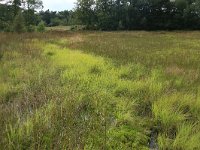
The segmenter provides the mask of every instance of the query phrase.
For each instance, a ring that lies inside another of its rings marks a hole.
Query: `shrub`
[[[30,32],[34,32],[35,30],[35,26],[31,25],[27,26],[27,31]]]
[[[40,32],[44,32],[45,30],[45,24],[42,20],[38,25],[37,27],[37,31]]]
[[[0,33],[2,31],[7,32],[11,32],[12,30],[12,24],[9,22],[0,22]]]

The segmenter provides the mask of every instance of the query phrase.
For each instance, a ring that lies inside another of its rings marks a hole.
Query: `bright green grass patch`
[[[191,113],[193,113],[193,107],[195,107],[196,103],[194,95],[189,94],[177,93],[170,96],[169,95],[165,96],[157,101],[153,103],[153,113],[155,117],[155,121],[156,120],[161,123],[164,130],[165,130],[175,127],[180,124],[184,122],[184,120],[189,119],[191,115],[194,117]]]
[[[79,82],[76,88],[80,90],[80,92],[86,93],[90,93],[90,96],[94,94],[100,94],[100,96],[106,98],[99,101],[99,98],[93,101],[101,108],[105,111],[106,109],[108,114],[107,118],[113,120],[108,123],[107,127],[108,133],[112,130],[111,134],[115,134],[114,131],[118,134],[118,132],[124,132],[120,130],[125,126],[124,130],[127,129],[127,123],[130,122],[128,128],[132,128],[134,133],[138,133],[138,135],[143,135],[142,137],[146,136],[148,133],[146,129],[135,125],[138,123],[142,125],[144,123],[141,119],[139,122],[139,116],[151,115],[151,102],[155,100],[161,94],[166,90],[170,83],[162,79],[164,75],[161,70],[156,69],[150,72],[144,67],[138,64],[132,64],[125,66],[116,67],[112,62],[101,57],[97,57],[89,54],[85,54],[79,51],[71,51],[68,49],[61,49],[54,45],[48,45],[45,49],[45,54],[51,57],[52,62],[53,60],[55,66],[59,65],[59,66],[67,69],[61,75],[63,84],[70,84],[70,82],[74,81],[74,83]],[[147,137],[139,142],[136,138],[131,145],[136,148],[140,142],[148,142]],[[120,128],[116,127],[120,124]],[[106,107],[104,104],[101,103],[106,103]]]
[[[175,139],[171,139],[166,137],[164,134],[160,134],[158,138],[158,141],[161,149],[186,149],[190,150],[199,149],[200,147],[199,142],[200,138],[199,129],[199,124],[183,123],[185,124],[181,124],[178,128],[177,134]]]

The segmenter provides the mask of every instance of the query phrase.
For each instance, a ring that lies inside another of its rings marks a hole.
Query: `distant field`
[[[71,30],[71,26],[56,26],[54,27],[46,27],[46,30],[49,31],[67,31]]]
[[[67,32],[58,28],[57,32],[42,33],[13,34],[0,33],[0,145],[0,149],[87,149],[91,150],[106,149],[127,150],[132,149],[141,150],[145,149],[182,150],[191,150],[200,149],[200,38],[200,32],[107,32]]]
[[[46,27],[46,31],[61,31],[59,32],[63,31],[61,32],[73,30],[74,31],[83,30],[84,26],[82,25],[74,25],[72,26],[58,26],[50,27]]]

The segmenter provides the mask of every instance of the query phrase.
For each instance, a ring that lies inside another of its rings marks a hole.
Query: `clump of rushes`
[[[176,137],[174,139],[169,137],[170,136],[166,136],[165,133],[159,135],[158,138],[159,147],[162,149],[186,149],[190,150],[199,149],[200,147],[198,140],[199,141],[200,139],[199,126],[198,122],[197,124],[188,123],[184,123],[180,125],[179,124],[177,131]]]

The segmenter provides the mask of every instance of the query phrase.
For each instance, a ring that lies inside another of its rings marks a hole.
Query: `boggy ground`
[[[159,149],[175,149],[186,150],[200,149],[200,127],[199,123],[200,117],[200,78],[199,74],[200,60],[200,32],[80,32],[76,33],[70,32],[51,32],[40,34],[36,33],[16,34],[0,33],[0,145],[0,149],[121,149],[149,149],[152,138],[154,140],[152,145],[158,145]]]

